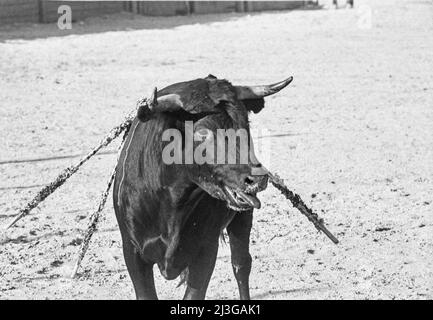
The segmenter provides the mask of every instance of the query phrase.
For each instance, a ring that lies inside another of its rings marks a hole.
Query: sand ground
[[[433,195],[433,12],[431,1],[358,1],[354,10],[311,10],[165,18],[131,17],[124,14],[86,20],[65,34],[53,25],[0,27],[0,224],[5,225],[36,191],[98,142],[116,124],[139,97],[146,95],[155,85],[161,88],[171,83],[205,76],[210,73],[238,84],[270,83],[292,75],[296,78],[290,88],[268,99],[266,109],[251,118],[253,128],[267,129],[269,133],[258,140],[271,144],[269,167],[276,172],[322,216],[342,243],[336,247],[270,187],[261,196],[263,207],[256,212],[251,241],[252,263],[251,290],[253,299],[429,299],[433,298],[432,221]],[[110,199],[78,278],[74,280],[68,278],[88,216],[95,207],[115,160],[115,153],[97,156],[29,216],[7,231],[1,231],[0,254],[0,299],[134,299],[132,286],[124,264],[119,234]],[[227,244],[222,244],[206,298],[233,299],[238,297]],[[164,281],[157,271],[157,289],[161,299],[182,298],[184,287],[176,288],[177,281]],[[371,5],[371,29],[360,23],[366,13],[364,5]]]

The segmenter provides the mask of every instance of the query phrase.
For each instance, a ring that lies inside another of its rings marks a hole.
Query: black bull
[[[165,164],[162,160],[163,147],[167,144],[162,141],[162,133],[167,129],[177,129],[184,134],[185,120],[194,120],[194,133],[204,129],[214,132],[218,129],[245,129],[249,134],[248,111],[259,112],[264,106],[264,97],[279,91],[291,82],[292,78],[269,86],[234,86],[225,80],[220,80],[211,75],[205,78],[172,85],[154,94],[148,108],[142,107],[134,120],[118,162],[113,192],[114,207],[122,238],[125,261],[138,299],[157,299],[152,266],[157,264],[165,279],[173,279],[182,274],[187,286],[184,299],[204,299],[215,264],[220,234],[226,227],[229,238],[233,271],[238,284],[241,299],[249,299],[249,277],[252,260],[249,251],[249,238],[252,225],[253,209],[261,206],[256,194],[267,186],[267,171],[251,154],[247,163],[223,164]]]

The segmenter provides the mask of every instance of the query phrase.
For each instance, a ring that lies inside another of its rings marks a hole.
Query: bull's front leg
[[[123,238],[123,250],[124,254],[125,262],[135,290],[137,300],[156,300],[157,296],[155,288],[153,270],[153,264],[145,263],[142,259],[138,251],[127,238]]]
[[[227,228],[231,251],[231,259],[233,271],[238,285],[241,300],[250,300],[249,283],[249,277],[251,269],[252,258],[249,252],[249,241],[252,225],[253,215],[251,211],[237,213]]]
[[[200,251],[197,257],[195,258],[193,263],[189,265],[188,270],[187,281],[187,288],[184,297],[185,300],[201,300],[205,299],[207,288],[214,269],[218,250],[218,238],[217,236],[214,242],[211,246],[204,246]]]

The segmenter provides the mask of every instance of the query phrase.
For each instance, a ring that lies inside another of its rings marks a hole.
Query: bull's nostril
[[[245,179],[245,183],[250,185],[254,184],[254,180],[250,177],[246,177]]]

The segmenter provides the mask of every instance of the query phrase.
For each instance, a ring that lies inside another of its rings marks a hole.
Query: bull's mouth
[[[239,211],[244,211],[249,210],[253,208],[259,209],[261,206],[260,200],[254,194],[243,191],[239,189],[236,189],[226,186],[223,187],[228,207],[234,210]]]

